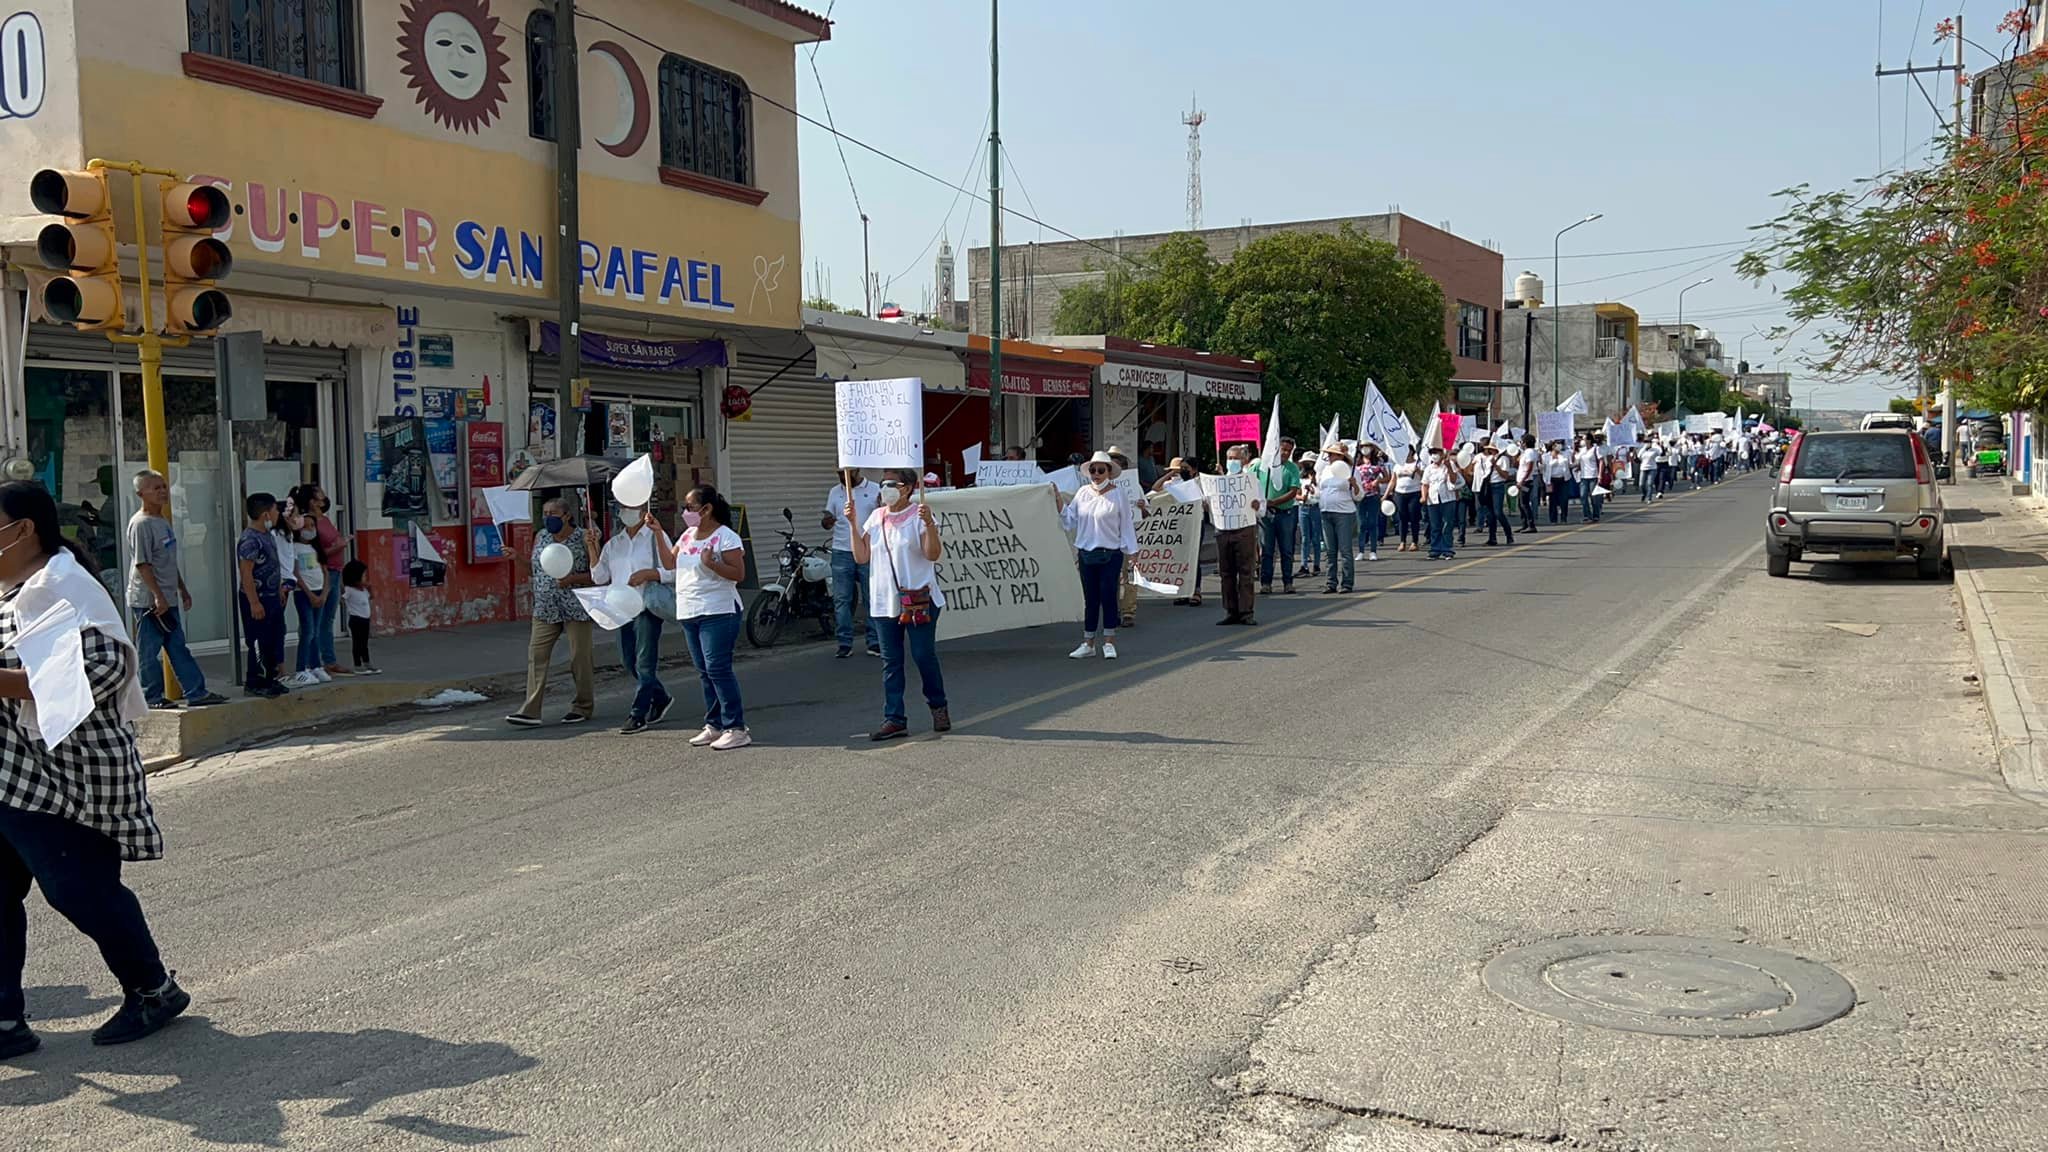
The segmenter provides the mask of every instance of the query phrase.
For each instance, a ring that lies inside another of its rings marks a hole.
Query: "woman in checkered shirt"
[[[56,503],[38,483],[0,483],[0,1060],[34,1051],[41,1043],[27,1023],[22,986],[27,930],[25,901],[33,881],[48,903],[96,943],[124,990],[124,1004],[92,1037],[95,1044],[125,1043],[149,1035],[183,1012],[190,1000],[164,967],[136,896],[120,881],[123,862],[160,858],[163,843],[148,798],[132,720],[139,712],[135,653],[116,609],[77,545],[60,534]],[[46,746],[34,711],[28,676],[14,650],[17,635],[58,602],[75,611],[93,708],[71,733]]]

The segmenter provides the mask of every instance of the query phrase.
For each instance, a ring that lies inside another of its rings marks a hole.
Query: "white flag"
[[[1414,429],[1405,416],[1394,409],[1374,383],[1369,379],[1362,402],[1360,440],[1377,443],[1394,463],[1401,462],[1415,442]]]
[[[1581,415],[1589,413],[1589,407],[1582,391],[1576,391],[1562,403],[1557,406],[1556,411]]]
[[[1422,451],[1446,448],[1443,442],[1440,404],[1433,404],[1432,412],[1426,424],[1421,441]]]
[[[1407,438],[1405,446],[1407,456],[1411,457],[1416,454],[1416,447],[1420,438],[1411,420],[1404,411],[1400,417],[1402,426]],[[1407,457],[1396,458],[1396,464]]]
[[[1279,450],[1280,422],[1279,399],[1276,394],[1266,430],[1261,460],[1270,470],[1278,462]]]

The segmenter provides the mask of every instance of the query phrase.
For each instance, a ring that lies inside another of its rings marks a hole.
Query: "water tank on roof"
[[[1524,307],[1537,307],[1543,304],[1544,283],[1541,277],[1532,272],[1526,271],[1518,275],[1514,283],[1514,297],[1522,303]]]

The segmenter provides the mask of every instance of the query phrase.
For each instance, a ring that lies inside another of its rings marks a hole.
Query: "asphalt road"
[[[1745,568],[1759,568],[1760,476],[1645,508],[1625,497],[1599,526],[1544,531],[1515,549],[1470,548],[1448,565],[1393,554],[1361,569],[1359,595],[1263,598],[1257,628],[1215,628],[1216,600],[1200,610],[1146,603],[1117,663],[1068,661],[1069,628],[982,637],[943,650],[956,732],[876,747],[863,738],[879,713],[879,667],[813,647],[741,666],[756,746],[730,755],[688,748],[684,710],[654,733],[503,727],[504,704],[204,761],[156,781],[170,857],[129,873],[194,1004],[193,1015],[153,1042],[92,1050],[83,1035],[113,1004],[110,980],[85,944],[40,903],[32,904],[31,1008],[48,1046],[0,1077],[0,1145],[21,1148],[859,1148],[990,1147],[1092,1149],[1199,1147],[1214,1141],[1229,1112],[1220,1087],[1321,957],[1491,829],[1576,729],[1638,674]]]

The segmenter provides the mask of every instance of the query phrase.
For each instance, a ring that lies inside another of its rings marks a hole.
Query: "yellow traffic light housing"
[[[106,170],[97,168],[86,171],[39,170],[30,180],[30,201],[41,212],[66,218],[63,222],[48,224],[38,235],[37,253],[44,266],[65,273],[49,281],[43,292],[43,306],[51,317],[86,331],[124,329],[126,320],[116,234]]]
[[[210,332],[229,320],[233,310],[229,297],[214,285],[231,272],[233,261],[230,248],[213,234],[228,224],[232,209],[224,192],[214,185],[167,181],[159,185],[167,331],[179,333]]]

